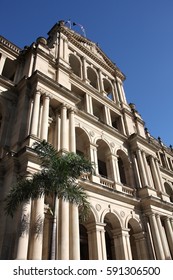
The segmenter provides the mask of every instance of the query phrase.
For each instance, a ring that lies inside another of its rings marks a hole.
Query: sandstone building
[[[144,259],[173,259],[173,152],[172,147],[166,147],[160,139],[154,139],[146,129],[143,120],[133,104],[128,104],[123,87],[125,76],[119,69],[96,44],[69,28],[64,22],[60,21],[49,30],[47,39],[40,37],[31,45],[21,49],[3,37],[0,37],[0,209],[0,259],[81,259],[96,260],[115,259],[119,260]],[[86,155],[94,164],[95,173],[91,175],[85,174],[80,178],[80,182],[88,194],[91,205],[91,212],[88,221],[82,225],[79,221],[78,208],[63,201],[56,204],[56,220],[52,215],[50,209],[54,207],[54,202],[47,198],[43,201],[32,201],[28,207],[21,208],[12,219],[3,214],[3,200],[18,176],[28,176],[40,170],[31,144],[40,139],[45,139],[59,150],[72,151]],[[43,231],[37,231],[34,225],[33,214],[36,210],[44,219]],[[30,218],[27,230],[21,231],[20,224],[26,217]]]

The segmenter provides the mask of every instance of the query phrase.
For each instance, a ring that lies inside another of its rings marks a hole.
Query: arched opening
[[[89,139],[85,131],[82,129],[78,127],[75,128],[76,134],[76,153],[82,155],[84,155],[89,158]]]
[[[96,223],[94,215],[91,209],[90,208],[90,212],[86,222],[82,223],[82,221],[79,225],[80,241],[80,259],[83,260],[92,260],[97,259],[97,246],[96,242],[93,242],[93,240],[96,240]],[[80,215],[80,207],[79,209],[79,217]],[[101,246],[101,244],[98,245]]]
[[[144,237],[142,229],[139,223],[139,222],[132,218],[131,218],[128,223],[129,235],[131,251],[132,258],[133,260],[146,259],[146,250],[144,250],[144,246],[146,246],[145,237]]]
[[[110,260],[121,259],[120,252],[119,253],[120,248],[118,248],[119,244],[118,239],[119,238],[118,236],[121,232],[121,226],[119,221],[117,217],[112,213],[107,213],[104,218],[104,223],[106,224],[105,229],[105,236],[106,250],[107,260]]]
[[[120,176],[121,183],[125,185],[127,184],[125,172],[125,168],[123,162],[123,161],[119,156],[118,160],[118,164]]]
[[[132,186],[133,180],[133,178],[132,180],[134,174],[132,173],[132,169],[130,167],[130,162],[127,156],[122,150],[118,150],[117,152],[118,158],[118,166],[119,170],[120,180],[123,185]]]
[[[74,74],[81,78],[81,65],[80,61],[75,55],[71,54],[70,53],[69,59],[69,63],[72,70]]]
[[[89,82],[90,80],[90,85],[94,87],[96,89],[98,89],[98,80],[96,72],[90,67],[88,67],[87,70],[87,75]]]
[[[166,193],[169,195],[171,203],[172,201],[173,203],[173,191],[170,185],[166,182],[165,181],[164,185]]]
[[[81,223],[79,228],[80,230],[80,260],[89,260],[89,256],[88,243],[88,235],[86,227],[83,225]]]
[[[102,140],[98,140],[96,144],[98,145],[97,150],[98,164],[98,168],[99,174],[103,177],[107,178],[112,179],[111,172],[112,169],[110,167],[110,159],[109,161],[108,157],[110,154],[110,149],[106,142]]]
[[[112,100],[113,100],[113,91],[111,83],[106,79],[103,79],[104,90],[106,93],[108,98]]]

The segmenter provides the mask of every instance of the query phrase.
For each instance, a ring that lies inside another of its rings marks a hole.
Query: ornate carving
[[[89,134],[91,137],[94,137],[95,135],[94,131],[90,131]]]
[[[96,204],[95,208],[96,208],[97,211],[100,211],[102,207],[101,206],[100,204]]]
[[[123,211],[120,212],[121,217],[125,218],[123,217],[125,217],[125,212]]]
[[[113,142],[111,142],[110,145],[113,149],[115,147],[115,143]]]

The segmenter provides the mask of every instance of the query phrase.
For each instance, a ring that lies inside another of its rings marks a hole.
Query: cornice
[[[158,209],[162,209],[173,212],[173,204],[170,202],[164,201],[157,197],[153,196],[150,196],[146,197],[142,199],[141,200],[141,205],[143,209],[146,213],[147,215],[147,212],[152,213],[150,212],[153,206],[156,207],[158,207]]]
[[[50,89],[56,92],[57,91],[61,93],[63,97],[69,98],[72,102],[77,103],[81,100],[76,96],[69,90],[65,88],[65,87],[58,83],[53,80],[46,75],[41,72],[37,70],[32,74],[32,76],[28,78],[28,80],[30,83],[32,87],[32,91],[33,90],[37,88],[38,81],[39,82],[46,86],[46,87],[50,87]],[[56,99],[56,95],[54,95],[51,91],[51,96]]]
[[[157,151],[159,150],[157,146],[152,143],[147,140],[149,139],[146,139],[139,135],[135,133],[134,133],[130,135],[128,139],[130,144],[131,144],[131,149],[135,151],[135,149],[140,147],[140,144],[146,147],[147,148],[148,148],[155,152],[159,152]]]
[[[2,36],[0,36],[0,45],[9,51],[14,55],[18,56],[20,53],[21,49],[14,44],[12,43]]]

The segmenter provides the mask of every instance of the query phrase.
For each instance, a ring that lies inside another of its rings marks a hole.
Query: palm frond
[[[86,214],[89,208],[89,204],[87,198],[86,192],[77,184],[77,180],[83,172],[92,172],[93,167],[90,161],[79,155],[72,153],[58,154],[57,150],[50,144],[43,140],[43,141],[35,143],[33,147],[34,150],[37,154],[41,162],[41,170],[34,174],[33,174],[32,178],[26,179],[20,178],[17,182],[11,189],[5,200],[6,205],[5,210],[6,214],[13,216],[15,211],[22,202],[26,202],[30,199],[35,199],[44,195],[48,196],[52,195],[56,193],[58,197],[64,199],[81,207],[83,213],[83,217],[86,217]]]

